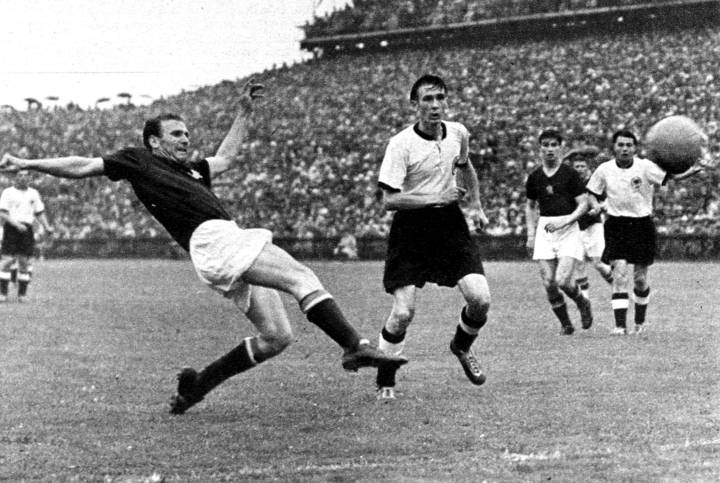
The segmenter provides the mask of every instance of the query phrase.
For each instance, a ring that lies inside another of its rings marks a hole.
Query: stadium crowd
[[[669,114],[685,114],[706,128],[715,157],[720,156],[720,90],[715,77],[720,70],[720,28],[586,37],[557,41],[520,41],[474,49],[466,47],[361,54],[314,60],[269,70],[255,76],[267,86],[267,97],[258,108],[240,166],[214,184],[241,226],[268,227],[279,237],[316,238],[351,233],[358,237],[386,235],[390,216],[381,205],[376,186],[378,170],[388,138],[413,117],[405,89],[415,76],[431,70],[449,81],[451,118],[462,122],[470,129],[472,158],[478,169],[485,209],[492,223],[485,230],[491,235],[524,233],[524,178],[538,158],[536,137],[541,127],[554,126],[565,132],[569,147],[587,143],[601,148],[601,159],[609,158],[609,137],[616,128],[627,127],[642,135],[652,123]],[[191,130],[195,158],[213,154],[230,125],[241,81],[228,81],[159,100],[147,107],[103,109],[38,109],[0,112],[0,137],[3,151],[35,157],[71,154],[99,156],[128,145],[140,145],[143,119],[168,110],[182,114]],[[38,176],[34,184],[45,198],[55,237],[68,238],[166,236],[124,184],[98,178],[70,182]],[[669,185],[658,194],[656,204],[658,227],[665,233],[720,233],[718,174],[711,170],[698,177]],[[0,176],[0,187],[10,184]]]
[[[575,10],[645,4],[660,3],[660,0],[469,0],[402,0],[398,2],[391,2],[380,0],[357,0],[343,8],[315,17],[313,21],[304,26],[305,36],[309,38],[356,33],[476,22],[484,20],[538,14],[566,12]]]

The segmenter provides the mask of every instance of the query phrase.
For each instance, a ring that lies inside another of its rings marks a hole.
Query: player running
[[[246,126],[253,109],[253,101],[262,95],[263,86],[251,80],[243,86],[237,116],[215,155],[196,162],[189,161],[189,133],[182,119],[175,115],[163,115],[146,121],[143,131],[144,148],[127,148],[106,156],[93,158],[77,156],[28,160],[4,154],[0,168],[7,170],[34,170],[61,177],[76,178],[105,175],[112,181],[126,180],[148,210],[189,254],[197,274],[202,281],[234,302],[256,327],[259,334],[246,340],[199,372],[188,367],[179,373],[177,394],[171,399],[171,413],[181,414],[201,400],[214,388],[225,380],[278,354],[290,344],[293,338],[290,323],[277,290],[288,293],[296,299],[309,321],[315,324],[343,348],[342,367],[353,372],[362,367],[387,365],[394,369],[406,362],[405,358],[385,354],[369,344],[344,317],[331,294],[327,292],[315,274],[273,243],[271,231],[263,229],[240,229],[211,190],[211,178],[234,167],[247,131]]]
[[[588,196],[589,210],[578,219],[578,223],[581,233],[584,255],[583,260],[576,261],[575,279],[584,297],[589,298],[589,289],[590,285],[587,273],[586,262],[590,262],[604,280],[612,285],[612,267],[601,260],[605,245],[603,229],[602,214],[605,208],[601,203],[597,203],[594,197]],[[574,149],[563,156],[563,160],[567,160],[586,185],[591,173],[588,163],[597,156],[598,149],[593,146],[582,148]]]
[[[390,354],[399,354],[403,351],[407,329],[414,318],[416,291],[428,282],[451,287],[457,286],[466,302],[449,349],[458,359],[467,377],[474,385],[484,384],[485,376],[471,347],[480,329],[486,324],[490,301],[490,293],[477,246],[471,236],[459,203],[467,190],[477,214],[479,225],[487,224],[487,219],[480,204],[478,180],[474,169],[468,158],[469,133],[463,124],[443,120],[447,106],[447,89],[443,80],[437,76],[425,75],[416,80],[410,91],[410,100],[417,113],[417,122],[398,133],[389,142],[379,172],[379,185],[383,190],[386,209],[395,211],[390,229],[383,281],[385,291],[393,296],[392,310],[379,336],[379,348]],[[383,365],[378,371],[376,382],[378,399],[385,401],[395,399],[396,367]],[[456,183],[456,171],[462,187]]]
[[[584,184],[575,170],[562,163],[560,155],[563,139],[559,131],[550,128],[542,131],[538,139],[542,164],[530,174],[526,182],[526,206],[527,246],[532,252],[533,259],[538,261],[542,280],[551,308],[560,322],[562,334],[569,335],[574,334],[574,327],[569,317],[562,291],[576,303],[581,316],[581,322],[584,329],[590,328],[593,321],[590,301],[583,296],[573,278],[576,262],[583,260],[583,249],[578,220],[587,210],[587,198]]]
[[[615,321],[614,335],[624,335],[628,333],[626,320],[629,307],[629,264],[633,265],[633,285],[635,334],[643,332],[650,295],[650,288],[647,276],[649,266],[653,264],[656,252],[656,231],[652,213],[655,188],[663,184],[671,177],[682,179],[697,173],[703,169],[698,164],[680,175],[671,175],[650,160],[636,156],[638,140],[631,130],[617,130],[612,137],[612,144],[615,157],[599,166],[588,180],[587,189],[596,200],[606,197],[607,217],[604,224],[605,246],[603,258],[611,263],[613,274],[613,290],[611,302]]]
[[[35,242],[34,221],[38,221],[46,234],[52,233],[53,230],[46,217],[44,204],[37,190],[29,186],[30,175],[26,172],[17,172],[14,177],[13,185],[3,190],[0,196],[0,219],[3,224],[3,232],[0,263],[0,303],[8,300],[9,285],[11,281],[17,281],[17,302],[24,302],[27,298],[27,291],[31,280],[32,270],[32,260],[35,250]]]

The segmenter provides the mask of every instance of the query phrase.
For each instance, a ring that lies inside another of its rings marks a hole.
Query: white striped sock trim
[[[319,296],[313,300],[303,307],[302,308],[303,313],[306,313],[315,306],[321,302],[333,298],[331,294],[326,292],[325,294]]]
[[[378,349],[379,349],[387,354],[394,355],[400,355],[404,348],[405,344],[405,340],[398,343],[391,343],[383,338],[382,334],[380,334],[378,340]]]
[[[459,325],[463,331],[470,335],[476,335],[478,334],[480,329],[471,327],[464,323],[461,318],[459,322]]]
[[[256,365],[258,364],[254,356],[254,353],[252,348],[251,341],[254,337],[248,337],[244,339],[244,341],[245,347],[249,357],[249,358],[255,366]]]
[[[9,272],[0,272],[0,280],[10,281],[9,280],[11,279],[11,273]]]
[[[625,298],[623,299],[612,299],[611,304],[611,306],[613,310],[618,309],[628,309],[629,307],[629,299]]]
[[[644,297],[639,297],[637,294],[633,293],[633,298],[635,303],[639,305],[648,305],[648,304],[650,300],[650,294]]]
[[[17,280],[20,281],[29,282],[31,278],[30,274],[26,272],[19,272],[17,276]]]

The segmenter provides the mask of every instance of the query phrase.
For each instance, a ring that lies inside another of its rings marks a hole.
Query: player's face
[[[581,177],[581,178],[585,179],[589,177],[589,173],[587,163],[583,160],[577,160],[573,162],[572,166]]]
[[[168,158],[183,162],[187,160],[189,155],[189,133],[183,121],[175,120],[166,120],[161,122],[161,137],[152,136],[150,141],[153,153]]]
[[[632,160],[636,151],[636,147],[635,142],[631,137],[618,136],[613,146],[614,153],[617,160],[622,161],[628,161]]]
[[[29,184],[30,174],[26,171],[19,171],[15,177],[14,184],[17,189],[24,190],[28,188]]]
[[[545,138],[540,141],[540,149],[542,160],[548,162],[553,163],[559,160],[559,154],[561,146],[560,141],[554,138]]]
[[[428,125],[434,124],[438,124],[443,120],[447,106],[446,92],[441,88],[430,85],[421,85],[418,90],[418,98],[415,102],[418,111],[418,115],[421,123]]]

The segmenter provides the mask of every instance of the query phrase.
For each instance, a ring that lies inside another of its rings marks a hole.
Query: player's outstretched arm
[[[234,163],[240,152],[247,133],[247,123],[253,111],[255,99],[264,97],[263,91],[264,85],[257,83],[252,78],[243,85],[239,101],[239,111],[230,129],[223,140],[214,157],[208,158],[211,176],[217,175],[233,167]]]
[[[101,157],[94,158],[77,156],[71,156],[55,158],[27,159],[14,156],[6,152],[0,161],[0,171],[13,172],[24,170],[28,170],[40,172],[52,175],[57,177],[72,178],[84,178],[94,176],[98,176],[104,174],[104,163]]]

